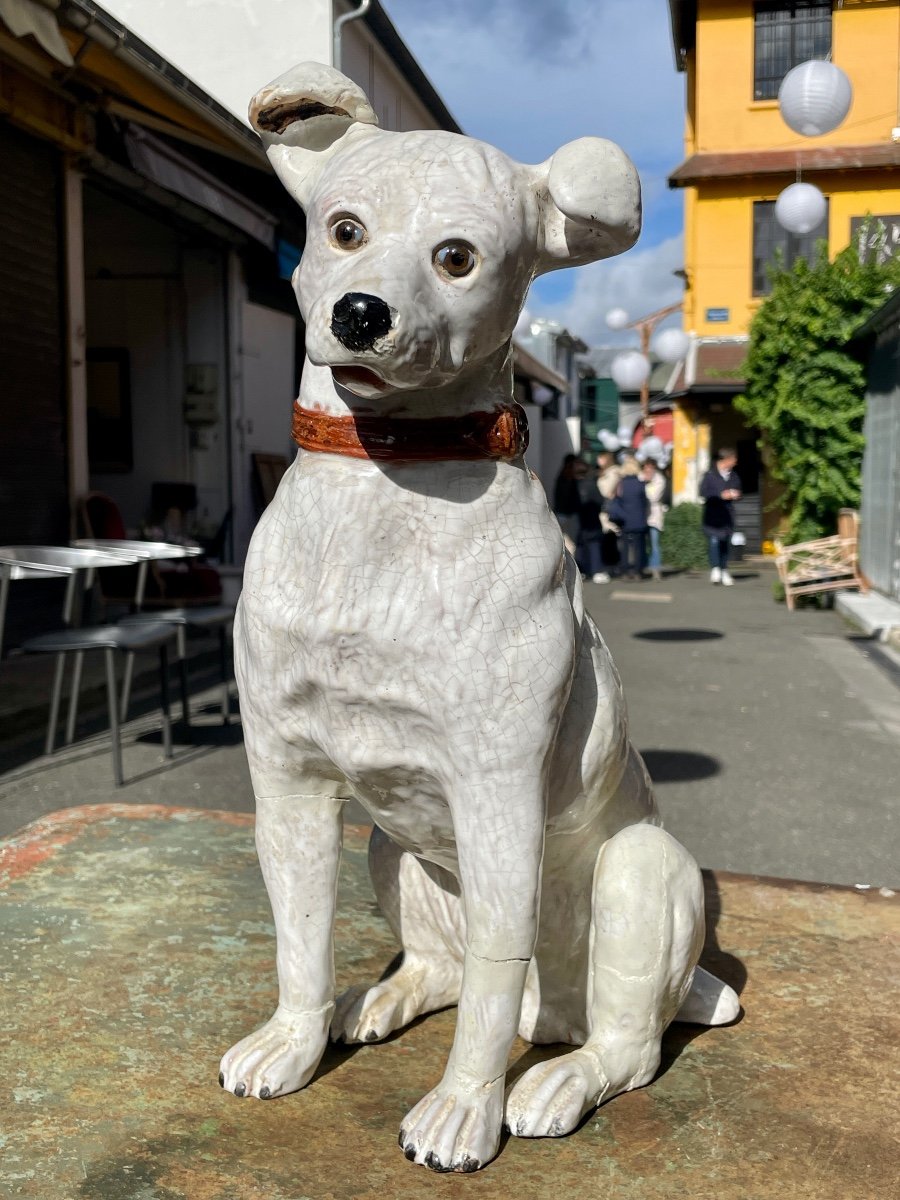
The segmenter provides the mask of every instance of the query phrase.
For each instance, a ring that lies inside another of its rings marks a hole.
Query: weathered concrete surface
[[[437,1196],[614,1198],[624,1200],[808,1198],[812,1200],[878,1200],[897,1194],[898,1128],[891,1068],[897,1046],[898,900],[894,895],[719,875],[707,877],[711,930],[705,962],[742,991],[745,1016],[731,1028],[705,1031],[678,1025],[668,1033],[664,1071],[649,1088],[616,1099],[564,1141],[508,1140],[494,1164],[476,1176],[436,1176],[406,1162],[395,1142],[403,1113],[440,1077],[456,1013],[434,1014],[385,1044],[330,1051],[315,1081],[304,1092],[268,1103],[238,1100],[216,1086],[217,1060],[226,1046],[268,1017],[275,1001],[273,928],[253,849],[251,816],[153,806],[107,805],[70,810],[38,821],[0,846],[5,948],[0,968],[0,1010],[3,1014],[0,1196],[48,1200],[331,1200]],[[375,908],[365,867],[366,829],[348,828],[337,934],[339,985],[377,978],[395,951],[390,933]],[[547,1053],[516,1044],[514,1075]]]

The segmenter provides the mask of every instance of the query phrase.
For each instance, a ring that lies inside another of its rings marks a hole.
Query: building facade
[[[685,193],[685,327],[698,338],[693,366],[688,362],[677,386],[675,496],[687,500],[712,451],[723,441],[737,442],[743,476],[757,477],[761,528],[766,533],[774,520],[763,465],[755,449],[760,431],[747,429],[730,404],[741,387],[741,368],[751,320],[770,288],[768,272],[779,254],[786,265],[815,253],[817,241],[825,239],[831,257],[859,236],[866,217],[877,217],[875,253],[889,252],[900,240],[900,109],[898,105],[898,71],[900,67],[900,1],[889,0],[669,0],[676,64],[686,79],[685,159],[670,177],[669,184]],[[847,119],[833,132],[810,139],[794,133],[781,118],[777,97],[782,78],[793,66],[813,58],[829,58],[850,77],[854,99]],[[827,214],[820,227],[804,238],[790,235],[775,222],[774,203],[780,192],[799,177],[819,187],[827,199]]]
[[[862,471],[860,514],[861,518],[859,555],[861,569],[874,588],[900,602],[900,293],[895,293],[856,335],[856,344],[863,352],[868,362],[865,427],[865,447]]]
[[[291,412],[302,367],[304,331],[289,279],[305,244],[304,216],[279,183],[243,113],[236,115],[170,57],[91,0],[28,1],[0,12],[0,371],[0,544],[63,544],[80,533],[81,500],[92,491],[111,496],[129,532],[155,525],[154,498],[172,485],[193,499],[190,532],[211,538],[227,527],[221,557],[239,567],[262,504],[254,467],[260,456],[289,459]],[[345,69],[376,94],[383,125],[459,129],[375,2],[365,18],[344,30]],[[308,17],[329,61],[333,4],[293,5]],[[250,70],[255,90],[283,68],[266,60]],[[283,50],[290,64],[305,56],[302,37]],[[12,604],[29,607],[29,584],[14,589]],[[202,7],[214,28],[211,6],[178,6],[192,19]]]

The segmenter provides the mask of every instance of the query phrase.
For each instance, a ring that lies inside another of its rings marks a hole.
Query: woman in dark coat
[[[636,461],[629,459],[623,464],[622,475],[613,504],[615,510],[610,515],[621,530],[623,570],[626,578],[638,579],[642,577],[646,562],[646,541],[648,529],[649,501],[646,495],[644,482],[638,477],[640,469]]]

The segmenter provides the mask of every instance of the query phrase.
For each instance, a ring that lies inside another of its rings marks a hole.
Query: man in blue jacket
[[[734,582],[727,569],[731,538],[735,527],[734,502],[741,497],[741,482],[734,469],[737,459],[734,450],[728,447],[723,447],[717,452],[715,465],[704,476],[700,486],[700,495],[705,501],[701,527],[709,540],[710,583],[731,586]]]

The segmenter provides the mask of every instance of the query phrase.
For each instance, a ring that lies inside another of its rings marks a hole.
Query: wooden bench
[[[840,510],[838,518],[838,532],[832,536],[787,546],[775,541],[777,570],[784,589],[788,610],[794,610],[796,596],[821,592],[857,588],[866,593],[869,585],[860,571],[858,562],[859,516],[855,510],[846,508]]]

